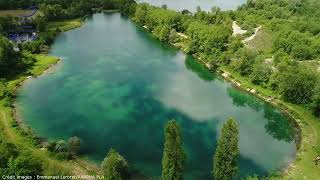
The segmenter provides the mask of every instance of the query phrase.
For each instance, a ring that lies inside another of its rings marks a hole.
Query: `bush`
[[[259,63],[255,63],[253,66],[252,72],[250,76],[251,78],[251,82],[257,85],[261,85],[265,87],[268,83],[272,74],[272,70],[270,66],[264,63],[258,62]]]
[[[111,180],[124,180],[128,179],[129,170],[128,169],[128,164],[126,160],[119,154],[115,151],[116,150],[111,149],[104,160],[101,165],[103,173],[104,174],[106,179]]]
[[[311,105],[313,112],[315,116],[320,117],[320,83],[318,82],[316,86],[316,87],[313,92],[314,92],[312,99],[312,103]]]
[[[8,174],[24,176],[30,176],[41,175],[43,170],[42,167],[42,165],[40,161],[29,154],[21,154],[16,158],[10,158],[9,162],[8,163],[8,168],[7,170]]]
[[[313,70],[313,69],[305,67],[304,67],[300,65],[298,66],[293,66],[289,67],[284,71],[279,74],[279,91],[283,99],[289,102],[299,104],[303,104],[310,103],[313,95],[313,90],[315,87],[316,83],[318,79],[318,73]]]

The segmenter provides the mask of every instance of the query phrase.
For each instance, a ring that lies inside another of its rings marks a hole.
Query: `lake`
[[[295,155],[296,149],[294,138],[295,133],[287,118],[278,110],[256,98],[245,93],[235,88],[218,76],[209,72],[192,57],[171,46],[154,39],[151,35],[128,19],[117,13],[111,14],[96,14],[88,18],[83,27],[59,35],[52,47],[50,54],[64,58],[51,72],[35,79],[28,80],[19,90],[17,99],[18,111],[27,125],[31,126],[38,135],[52,140],[67,139],[72,136],[79,136],[82,140],[81,153],[98,163],[102,161],[110,147],[114,148],[127,159],[131,167],[140,173],[156,179],[161,176],[161,163],[164,137],[163,130],[165,123],[171,119],[176,119],[181,127],[183,139],[183,146],[187,155],[185,174],[186,179],[195,179],[200,180],[210,179],[213,155],[215,150],[221,127],[227,118],[234,117],[239,125],[240,171],[242,176],[249,174],[257,174],[262,175],[271,171],[283,169],[291,162]]]
[[[187,9],[192,12],[195,12],[198,6],[203,10],[206,11],[211,11],[211,8],[215,6],[219,7],[223,10],[231,10],[235,9],[246,2],[246,0],[137,0],[138,3],[142,3],[145,2],[155,6],[161,7],[163,4],[167,5],[167,8],[170,9],[178,11],[183,11],[181,10]]]

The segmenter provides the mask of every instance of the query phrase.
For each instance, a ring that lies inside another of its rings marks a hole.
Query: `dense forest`
[[[314,115],[320,117],[320,84],[319,69],[316,65],[320,58],[320,10],[320,0],[249,0],[235,11],[223,11],[217,7],[213,7],[209,13],[198,8],[196,12],[192,13],[187,10],[180,12],[169,10],[165,7],[154,7],[144,3],[138,4],[130,0],[0,0],[0,10],[19,9],[24,9],[34,5],[38,6],[42,13],[29,23],[37,28],[40,34],[39,38],[35,41],[26,43],[20,46],[21,51],[17,52],[13,49],[14,45],[6,38],[10,30],[20,25],[16,17],[0,17],[0,85],[20,73],[24,73],[35,61],[32,53],[41,53],[53,42],[56,35],[60,32],[59,28],[52,30],[46,28],[47,23],[51,21],[59,21],[74,18],[81,18],[87,15],[109,9],[118,9],[124,15],[129,17],[138,24],[143,26],[161,41],[171,43],[198,58],[214,68],[225,68],[240,75],[248,81],[273,93],[282,100],[289,103],[300,105],[312,111]],[[26,150],[22,151],[17,149],[14,145],[6,141],[0,133],[0,175],[10,173],[33,175],[43,171],[41,163]],[[73,149],[79,147],[80,139],[74,138],[66,142],[52,142],[47,146],[57,159],[70,159],[75,153]],[[106,155],[111,158],[105,160],[102,165],[106,174],[113,174],[120,176],[117,172],[113,172],[110,163],[118,164],[121,171],[127,171],[127,162],[113,149]],[[244,39],[254,34],[256,28],[261,27],[263,33],[270,38],[264,41],[262,47],[243,43]],[[233,31],[232,26],[234,21],[238,23],[242,29],[247,30],[244,35],[232,36]],[[181,179],[182,164],[182,154],[179,150],[179,166],[174,168],[179,169],[178,179]],[[9,92],[2,94],[1,98],[14,96]],[[164,166],[170,166],[170,161],[164,157]],[[170,177],[170,172],[164,172],[163,177]],[[214,176],[219,177],[224,176],[214,171]],[[231,171],[231,176],[236,173]],[[173,124],[173,128],[178,128]]]

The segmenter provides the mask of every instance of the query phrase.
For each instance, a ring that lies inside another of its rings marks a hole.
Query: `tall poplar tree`
[[[218,141],[218,145],[214,156],[213,163],[213,175],[214,179],[219,180],[230,180],[237,175],[239,171],[238,164],[239,149],[238,146],[238,126],[235,120],[231,118],[224,123],[224,124],[221,131],[221,135]]]
[[[181,180],[183,179],[183,175],[184,163],[185,155],[182,148],[182,139],[179,125],[177,123],[175,120],[172,120],[167,123],[164,131],[165,135],[165,139],[163,156],[162,163],[162,179],[165,180]]]

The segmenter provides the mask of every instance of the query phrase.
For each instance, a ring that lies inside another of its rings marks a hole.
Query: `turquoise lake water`
[[[163,126],[170,119],[177,119],[182,129],[184,146],[187,156],[185,175],[186,179],[209,180],[212,167],[212,160],[220,130],[225,120],[229,117],[234,117],[239,125],[240,170],[242,176],[249,174],[257,174],[262,175],[268,172],[284,168],[291,162],[295,155],[294,131],[288,120],[281,112],[260,100],[234,88],[228,83],[216,75],[211,73],[190,56],[166,44],[161,43],[131,21],[117,13],[112,14],[96,14],[89,18],[83,27],[59,35],[54,43],[50,54],[64,59],[49,73],[38,78],[26,81],[18,93],[17,103],[19,113],[26,123],[33,128],[36,133],[51,140],[66,139],[72,136],[79,136],[82,140],[81,153],[100,164],[109,148],[114,148],[127,159],[132,169],[148,177],[159,178],[161,174],[161,164],[163,144]]]

